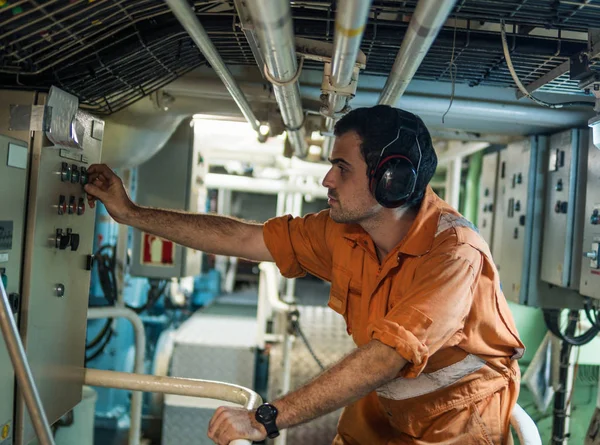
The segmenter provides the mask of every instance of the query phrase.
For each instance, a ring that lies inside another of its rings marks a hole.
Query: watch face
[[[268,422],[274,419],[276,414],[277,413],[276,408],[271,405],[261,405],[257,410],[257,414],[263,421]]]

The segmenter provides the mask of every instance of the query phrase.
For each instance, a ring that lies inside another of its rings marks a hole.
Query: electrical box
[[[81,401],[84,376],[84,359],[95,212],[88,209],[83,185],[87,180],[87,167],[100,161],[104,122],[78,109],[78,98],[53,87],[48,95],[38,95],[37,105],[44,105],[52,113],[45,116],[45,131],[34,131],[30,157],[30,177],[24,254],[20,327],[21,334],[34,379],[49,422],[54,423]],[[16,406],[17,444],[27,443],[36,436],[23,400],[18,396]]]
[[[135,200],[138,205],[159,208],[181,210],[196,213],[205,211],[207,193],[204,183],[206,172],[206,165],[200,152],[194,150],[193,137],[194,132],[189,119],[185,119],[180,125],[162,149],[148,161],[137,168],[137,192]],[[168,278],[200,275],[202,254],[198,251],[184,247],[134,228],[132,255],[130,273],[135,276],[166,279]]]
[[[554,285],[575,290],[579,289],[581,260],[585,193],[587,171],[588,131],[575,129],[550,136],[546,188],[542,256],[540,277],[544,281]]]
[[[587,179],[585,209],[583,216],[583,250],[580,257],[581,265],[581,273],[579,285],[579,290],[580,294],[590,297],[600,299],[600,211],[600,150],[594,146],[590,138],[590,142],[588,155],[587,170]]]
[[[29,145],[28,141],[17,139],[0,134],[0,188],[3,192],[0,196],[0,276],[3,280],[14,315],[17,320],[19,311],[22,256],[25,220],[25,213],[27,178],[29,159]],[[14,424],[13,419],[15,378],[12,364],[4,341],[0,341],[0,393],[2,397],[0,401],[0,445],[12,444]]]
[[[495,212],[498,175],[499,157],[499,153],[495,152],[483,156],[482,164],[481,179],[479,190],[478,228],[481,235],[491,249],[493,245],[494,223],[494,216]]]
[[[527,278],[525,271],[527,262],[525,261],[527,253],[525,246],[527,215],[530,160],[531,156],[531,141],[526,140],[508,145],[506,149],[500,152],[498,188],[498,208],[495,216],[493,240],[494,246],[493,254],[498,268],[503,292],[507,299],[516,302],[521,302],[525,299]]]

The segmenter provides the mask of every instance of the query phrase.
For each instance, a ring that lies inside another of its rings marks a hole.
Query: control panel
[[[190,120],[184,120],[164,146],[157,154],[137,168],[137,192],[135,200],[138,204],[153,207],[175,209],[196,212],[204,212],[207,194],[203,179],[206,173],[206,165],[202,156],[193,143],[193,129],[190,125]],[[200,274],[202,256],[201,252],[189,249],[134,228],[133,233],[133,246],[130,273],[135,276],[158,278],[185,277]],[[169,172],[169,181],[157,181],[156,177],[164,177],[165,172]]]
[[[583,236],[581,256],[579,260],[581,265],[580,287],[579,292],[583,295],[594,298],[600,299],[600,202],[600,194],[598,193],[600,189],[600,150],[593,145],[590,138],[587,167],[587,176],[585,208],[583,222]]]
[[[14,314],[18,321],[20,298],[21,269],[24,233],[29,144],[28,141],[6,136],[0,133],[0,199],[0,278],[5,289]],[[4,341],[0,341],[0,399],[0,445],[12,444],[14,425],[13,415],[14,405],[14,371]],[[20,136],[28,138],[26,133]]]
[[[527,214],[527,204],[531,148],[531,142],[527,140],[509,144],[506,149],[500,152],[498,182],[498,208],[496,212],[494,223],[493,242],[494,247],[493,252],[500,276],[502,289],[507,299],[520,303],[524,298],[521,294],[527,291],[524,285],[524,263]]]
[[[81,401],[82,395],[88,300],[92,262],[95,213],[86,209],[86,196],[83,187],[87,180],[87,170],[90,164],[100,162],[101,140],[103,121],[79,110],[76,98],[59,90],[51,90],[48,96],[40,95],[37,104],[52,107],[52,134],[42,131],[35,131],[33,136],[25,245],[25,255],[23,268],[21,334],[34,378],[49,422],[53,423]],[[17,434],[26,444],[35,436],[32,424],[22,399],[17,398]],[[65,134],[60,134],[60,121],[67,122]]]
[[[584,211],[588,145],[588,130],[568,130],[551,136],[549,144],[549,160],[546,181],[546,194],[543,235],[542,256],[540,276],[542,280],[554,285],[575,290],[579,289],[582,242],[582,228]]]
[[[495,152],[483,156],[482,165],[481,178],[479,194],[478,227],[480,234],[492,249],[493,243],[493,230],[496,199],[499,159],[499,153]]]

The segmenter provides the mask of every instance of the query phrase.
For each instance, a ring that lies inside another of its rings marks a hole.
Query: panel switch
[[[598,257],[600,249],[600,243],[598,242],[593,242],[591,251],[586,252],[585,251],[584,256],[590,260],[590,268],[595,269],[599,269],[599,259]]]
[[[70,182],[71,180],[71,166],[66,162],[62,162],[61,171],[61,181],[64,182]]]

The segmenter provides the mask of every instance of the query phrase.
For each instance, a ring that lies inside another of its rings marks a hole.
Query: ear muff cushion
[[[397,206],[402,204],[410,195],[414,189],[417,173],[411,161],[406,157],[399,155],[393,155],[384,159],[377,168],[372,176],[371,185],[371,189],[378,202],[385,206]]]

